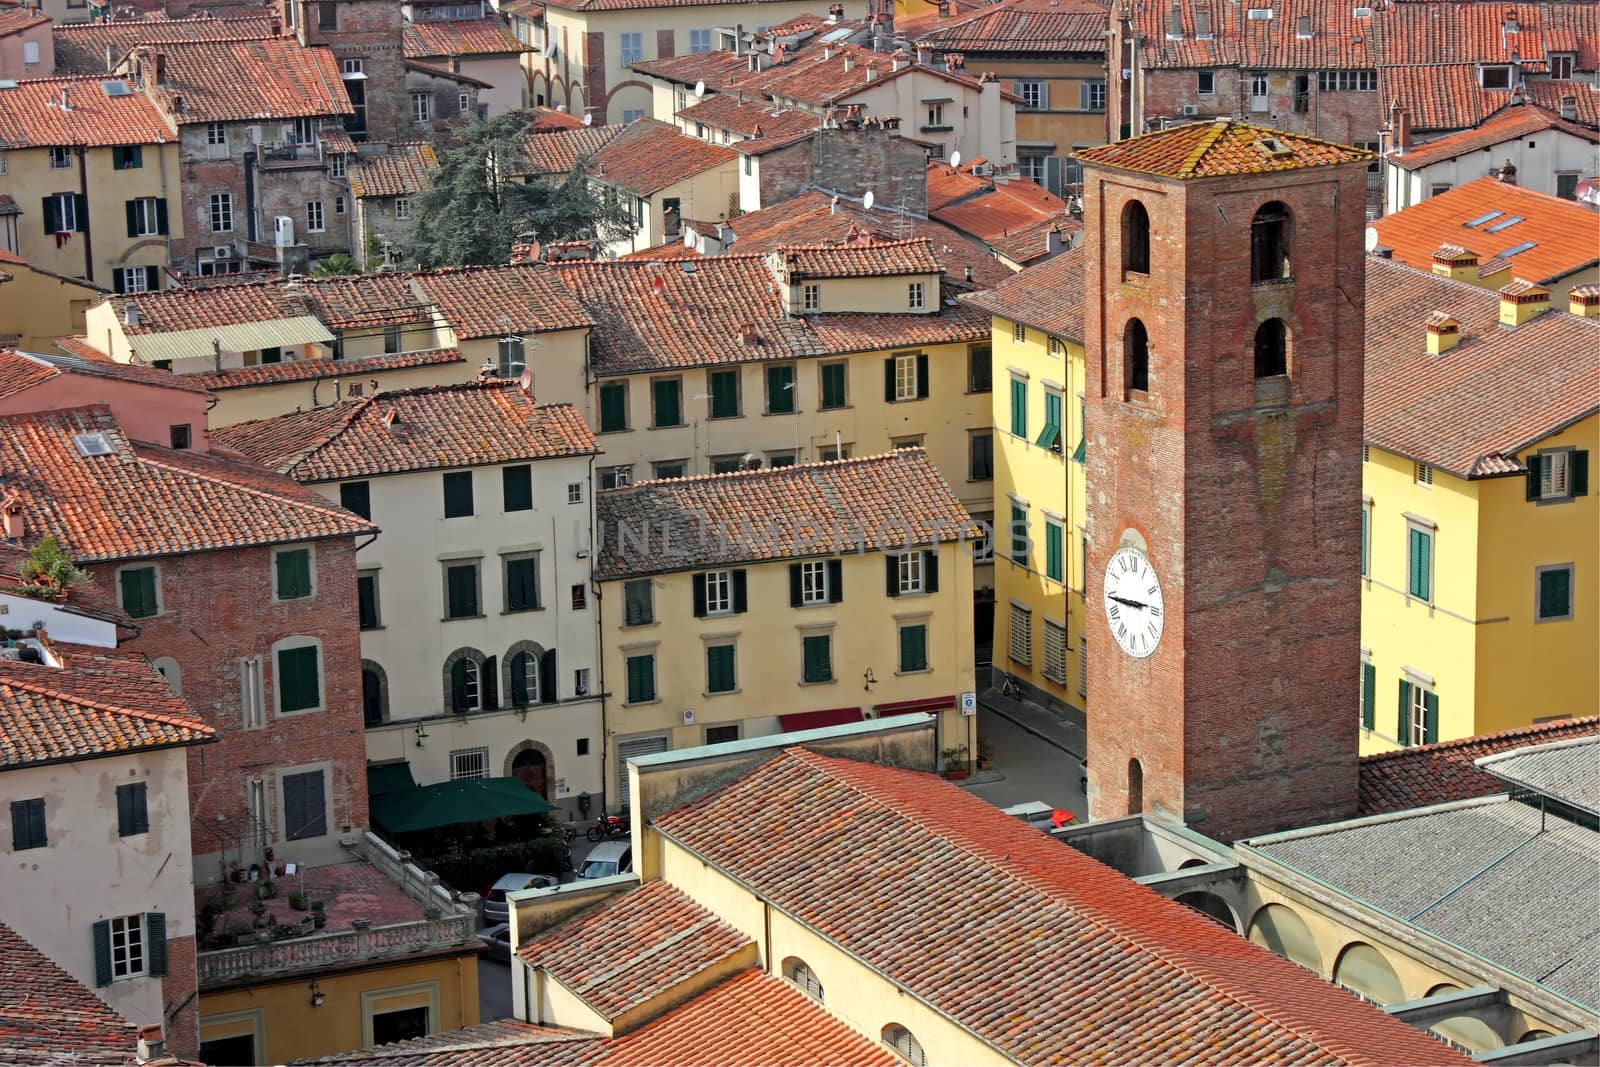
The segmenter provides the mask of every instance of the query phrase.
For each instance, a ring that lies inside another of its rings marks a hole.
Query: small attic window
[[[1475,227],[1501,216],[1502,212],[1495,210],[1486,213],[1470,220],[1463,225],[1468,227]]]
[[[1479,72],[1481,88],[1490,89],[1508,89],[1511,85],[1511,68],[1507,66],[1496,66],[1482,66]]]
[[[1485,232],[1493,233],[1497,233],[1525,220],[1520,216],[1511,216],[1485,228]]]
[[[107,80],[101,82],[100,86],[104,94],[108,97],[123,97],[132,95],[132,90],[128,84],[119,80]]]
[[[1373,12],[1371,7],[1367,6],[1358,6],[1353,9],[1353,17],[1357,19],[1367,19],[1372,17]]]
[[[1293,150],[1274,137],[1268,136],[1256,142],[1255,148],[1264,155],[1270,158],[1283,158],[1293,154]]]
[[[112,454],[115,450],[108,437],[102,432],[73,435],[73,441],[80,454],[87,457]]]
[[[1269,21],[1273,19],[1274,13],[1272,8],[1253,7],[1248,9],[1248,20],[1253,21]]]

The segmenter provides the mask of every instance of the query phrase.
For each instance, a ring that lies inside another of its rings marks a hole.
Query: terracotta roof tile
[[[634,72],[678,84],[693,86],[700,81],[704,81],[708,90],[718,92],[748,73],[748,59],[727,50],[715,49],[705,53],[691,53],[635,63],[631,68]]]
[[[1137,24],[1144,34],[1143,61],[1153,68],[1185,68],[1222,65],[1249,67],[1253,69],[1328,70],[1374,69],[1381,53],[1384,25],[1381,15],[1357,18],[1354,13],[1359,4],[1338,0],[1253,0],[1249,5],[1211,4],[1211,38],[1198,38],[1197,4],[1183,4],[1182,39],[1169,39],[1171,5],[1153,4],[1140,6]],[[1272,19],[1249,19],[1249,9],[1272,9]],[[1302,17],[1309,20],[1310,36],[1300,35]]]
[[[483,89],[493,89],[493,83],[466,75],[444,63],[419,59],[407,58],[403,63],[405,70],[424,74],[431,77]],[[449,120],[435,119],[433,125],[436,130],[449,129]]]
[[[218,392],[235,389],[330,378],[362,378],[372,374],[418,367],[466,363],[465,358],[455,347],[342,360],[322,359],[301,359],[211,373],[186,375],[208,390]]]
[[[0,1047],[5,1048],[7,1060],[24,1063],[135,1064],[138,1030],[80,982],[8,926],[0,922]]]
[[[170,113],[173,96],[182,96],[181,124],[325,116],[330,118],[354,113],[343,87],[338,62],[328,47],[305,47],[291,36],[258,39],[164,42],[159,49],[165,59],[168,82],[155,90]]]
[[[502,19],[496,17],[473,20],[406,22],[403,31],[405,56],[409,58],[433,58],[501,55],[535,51],[532,47],[519,41]]]
[[[580,163],[590,159],[626,127],[619,125],[603,125],[587,127],[577,125],[572,128],[551,130],[529,134],[525,142],[525,173],[534,174],[567,175]]]
[[[296,279],[294,283],[285,283],[281,292],[291,304],[296,303],[291,285],[298,286],[312,314],[331,330],[359,329],[401,324],[432,323],[431,306],[414,292],[407,276],[388,271],[372,274],[335,276],[324,278]]]
[[[1528,98],[1535,104],[1548,110],[1559,112],[1564,102],[1570,99],[1574,105],[1575,120],[1584,126],[1593,129],[1600,125],[1600,86],[1590,85],[1581,82],[1540,81],[1527,84]]]
[[[1492,90],[1479,88],[1477,66],[1469,64],[1386,67],[1380,70],[1380,89],[1382,98],[1399,104],[1409,112],[1413,129],[1417,131],[1442,130],[1458,130],[1475,126],[1510,103],[1512,95],[1509,89]]]
[[[0,417],[0,469],[6,489],[20,492],[30,543],[48,534],[55,534],[78,561],[121,560],[366,534],[377,529],[288,479],[229,457],[131,444],[106,407],[96,406]],[[84,456],[74,444],[74,435],[103,433],[113,449],[111,454]]]
[[[596,520],[605,531],[594,573],[601,581],[718,564],[755,562],[955,542],[969,517],[922,449],[901,449],[884,455],[676,479],[650,481],[596,494]],[[628,539],[611,533],[618,530],[661,532],[673,551],[665,556],[633,549]]]
[[[1600,718],[1590,717],[1558,721],[1447,742],[1418,746],[1363,757],[1360,761],[1360,815],[1378,815],[1431,805],[1499,794],[1508,791],[1508,783],[1475,767],[1476,759],[1525,747],[1576,738],[1600,735]]]
[[[284,283],[278,280],[235,284],[174,287],[153,292],[119,295],[110,298],[125,333],[131,337],[237,324],[256,323],[311,314],[309,304],[286,293]],[[127,308],[137,307],[138,324],[127,325]]]
[[[465,467],[595,454],[594,437],[578,410],[569,404],[538,405],[513,382],[498,380],[387,391],[314,409],[239,424],[213,431],[213,440],[299,482],[312,483],[443,468]]]
[[[552,107],[540,105],[525,109],[531,118],[534,132],[549,132],[557,130],[581,128],[584,124],[579,116]],[[514,14],[518,14],[514,7],[527,0],[513,0],[510,4],[502,5],[502,10]],[[539,14],[526,16],[535,19],[543,14],[543,5],[538,3]]]
[[[655,881],[582,912],[517,949],[531,965],[542,968],[602,1017],[612,1021],[753,945],[753,941],[665,881]]]
[[[1414,170],[1441,161],[1458,158],[1468,153],[1490,149],[1497,145],[1548,130],[1559,130],[1600,145],[1600,132],[1563,119],[1557,114],[1534,105],[1510,105],[1477,127],[1414,146],[1406,154],[1388,156],[1390,162],[1406,170]]]
[[[1578,51],[1578,70],[1596,70],[1596,50],[1600,45],[1600,10],[1588,3],[1504,3],[1496,2],[1464,3],[1447,0],[1433,0],[1421,3],[1396,3],[1385,16],[1384,63],[1396,66],[1453,63],[1508,63],[1515,53],[1528,71],[1544,71],[1548,54],[1563,44]],[[1516,14],[1516,30],[1507,33],[1506,14]],[[1548,48],[1544,35],[1553,30],[1558,47]]]
[[[985,240],[997,253],[1024,267],[1035,264],[1051,255],[1067,249],[1082,231],[1082,223],[1066,211],[1053,216],[1007,229],[1001,233],[989,235]]]
[[[866,238],[843,244],[813,244],[785,246],[777,249],[791,280],[889,276],[938,273],[941,267],[933,255],[930,241],[926,238],[915,238],[899,241],[881,241]]]
[[[84,374],[197,393],[208,392],[203,384],[191,378],[153,367],[118,363],[106,360],[48,353],[27,353],[0,348],[0,396],[10,395],[30,386],[63,374]]]
[[[547,5],[571,10],[590,11],[634,10],[702,6],[707,4],[708,0],[547,0]],[[779,0],[754,0],[755,3],[771,3]]]
[[[235,40],[274,36],[274,19],[265,15],[256,16],[217,18],[206,16],[177,19],[124,20],[53,26],[52,31],[54,42],[57,74],[102,74],[111,70],[137,45],[183,41],[220,39]]]
[[[1596,213],[1573,202],[1484,176],[1368,224],[1376,231],[1379,244],[1391,248],[1395,259],[1426,269],[1433,250],[1443,241],[1466,248],[1483,259],[1504,254],[1529,242],[1533,244],[1509,256],[1516,275],[1547,284],[1600,261],[1600,243],[1596,239]],[[1481,219],[1475,227],[1466,224]]]
[[[791,748],[703,796],[653,818],[656,831],[752,891],[1005,1055],[1022,1063],[1153,1062],[1208,1064],[1275,1062],[1368,1064],[1471,1062],[1435,1039],[1083,854],[933,775]]]
[[[744,91],[758,93],[778,101],[792,100],[821,107],[842,103],[860,92],[914,72],[979,92],[979,84],[976,78],[906,61],[896,72],[892,56],[855,45],[835,45],[829,49],[811,48],[796,52],[788,62],[737,79],[735,83]],[[1016,102],[1021,99],[1003,90],[1001,96]]]
[[[1520,471],[1522,465],[1508,463],[1517,452],[1600,407],[1600,322],[1557,311],[1546,312],[1510,331],[1499,326],[1499,294],[1468,283],[1452,281],[1388,260],[1370,257],[1367,268],[1364,431],[1367,443],[1463,477]],[[1460,342],[1440,357],[1427,354],[1425,327],[1429,314],[1440,309],[1460,322]]]
[[[797,109],[776,107],[762,100],[742,100],[734,94],[716,93],[676,113],[679,118],[690,123],[698,122],[712,128],[729,130],[750,139],[730,144],[733,150],[745,155],[761,155],[793,143],[815,133],[820,125],[820,117]]]
[[[386,154],[359,156],[350,162],[347,171],[352,193],[356,198],[410,196],[422,191],[439,165],[432,145],[422,142],[402,142],[391,144]]]
[[[592,318],[556,273],[536,264],[516,264],[507,266],[449,268],[412,275],[416,285],[439,308],[458,340],[583,328],[593,325]]]
[[[941,20],[913,39],[919,48],[975,54],[988,52],[1021,53],[1103,53],[1109,16],[1105,0],[1005,0],[959,19]]]
[[[1179,179],[1207,178],[1235,174],[1267,173],[1372,160],[1372,153],[1324,141],[1228,119],[1206,123],[1191,123],[1074,153],[1080,161]]]
[[[293,1067],[334,1067],[338,1065],[368,1065],[389,1067],[589,1067],[603,1051],[605,1039],[593,1033],[533,1024],[510,1018],[369,1048],[317,1058],[292,1061]]]
[[[96,758],[140,750],[201,743],[215,739],[215,729],[202,723],[142,654],[128,651],[51,643],[50,650],[60,658],[61,667],[0,659],[0,769],[14,769],[38,763]]]
[[[972,174],[969,166],[960,170],[943,163],[931,163],[928,170],[928,211],[933,218],[983,240],[1047,220],[1060,221],[1066,217],[1067,203],[1028,179],[999,182]]]
[[[65,77],[19,81],[14,88],[0,89],[0,148],[16,150],[42,146],[101,146],[169,143],[177,138],[156,107],[123,79]],[[130,87],[129,95],[109,96],[102,87],[102,81],[114,81]],[[59,106],[64,92],[69,107]]]
[[[1042,263],[1015,274],[988,291],[965,295],[962,299],[964,303],[996,316],[1018,322],[1056,336],[1081,342],[1083,334],[1083,277],[1085,254],[1082,247],[1066,251]]]
[[[7,4],[0,7],[0,37],[12,36],[41,25],[49,24],[50,19],[44,16],[36,9],[24,6]]]
[[[683,135],[677,127],[651,119],[637,119],[612,138],[593,155],[588,172],[594,180],[640,196],[647,196],[679,181],[732,163],[737,157],[731,149]]]

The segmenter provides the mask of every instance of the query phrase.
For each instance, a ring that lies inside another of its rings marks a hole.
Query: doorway
[[[548,799],[548,767],[544,754],[536,749],[529,749],[515,755],[512,765],[512,774],[520,779],[527,788]]]

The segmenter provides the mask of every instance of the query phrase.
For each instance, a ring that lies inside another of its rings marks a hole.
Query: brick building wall
[[[196,940],[193,936],[167,939],[168,971],[162,982],[165,1020],[164,1033],[167,1050],[170,1054],[187,1059],[195,1059],[199,1049]]]
[[[273,552],[271,546],[225,550],[159,559],[160,614],[139,620],[140,634],[130,645],[153,660],[168,656],[179,665],[181,694],[203,721],[217,728],[220,742],[190,751],[189,759],[192,841],[197,883],[212,881],[250,839],[247,797],[252,779],[264,782],[267,839],[281,858],[314,864],[342,858],[337,836],[347,828],[366,826],[365,743],[360,698],[360,649],[355,591],[355,549],[351,540],[314,542],[314,596],[283,602],[273,600]],[[282,715],[276,714],[274,644],[287,637],[312,637],[321,643],[322,710]],[[326,836],[285,843],[278,775],[282,768],[323,766],[329,817]],[[260,657],[265,726],[245,728],[241,661]],[[117,589],[117,565],[100,563],[90,570],[103,589]]]
[[[185,220],[185,237],[172,241],[173,259],[190,272],[197,272],[200,258],[209,258],[212,247],[227,245],[234,247],[236,261],[243,252],[242,242],[249,239],[248,206],[244,173],[243,156],[251,147],[250,123],[223,123],[227,141],[225,154],[212,159],[212,148],[208,144],[208,124],[180,125],[180,157],[183,176],[183,204],[188,216]],[[232,197],[232,232],[214,232],[211,205],[212,195],[226,193]]]
[[[1166,608],[1164,637],[1155,654],[1141,661],[1119,651],[1106,625],[1089,626],[1089,759],[1096,785],[1090,814],[1099,820],[1128,813],[1133,759],[1142,773],[1142,808],[1162,807],[1222,840],[1354,815],[1357,783],[1355,716],[1359,705],[1359,548],[1362,395],[1364,170],[1358,163],[1275,174],[1173,182],[1090,166],[1085,180],[1086,358],[1088,369],[1088,603],[1101,612],[1105,563],[1122,542],[1143,547],[1162,579]],[[1291,212],[1290,281],[1251,285],[1251,221],[1259,206],[1282,201]],[[1150,274],[1123,281],[1121,220],[1124,204],[1137,197],[1150,212]],[[1148,396],[1124,400],[1124,324],[1135,315],[1147,326],[1151,351]],[[1281,317],[1289,332],[1289,377],[1255,381],[1254,338],[1259,323]]]
[[[1163,119],[1173,122],[1204,120],[1218,116],[1235,117],[1289,132],[1347,144],[1375,143],[1385,117],[1377,91],[1320,91],[1318,70],[1266,70],[1268,89],[1266,111],[1252,111],[1251,73],[1237,67],[1204,68],[1213,75],[1213,93],[1199,93],[1199,68],[1156,68],[1144,72],[1144,114],[1148,129],[1159,128]],[[1305,107],[1297,111],[1298,79],[1305,79]]]
[[[912,214],[927,215],[926,150],[887,129],[827,129],[805,140],[760,156],[761,205],[772,206],[814,186],[856,198],[873,191],[877,205],[886,210],[904,209]]]
[[[338,61],[360,58],[365,75],[366,126],[364,135],[353,132],[357,140],[413,140],[418,133],[412,122],[403,49],[403,16],[400,5],[382,0],[332,0],[337,25],[328,29],[321,26],[319,4],[316,0],[284,0],[286,20],[290,18],[290,6],[299,7],[293,14],[295,34],[302,43],[328,45]]]

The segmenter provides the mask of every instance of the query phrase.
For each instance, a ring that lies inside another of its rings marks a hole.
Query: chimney
[[[946,58],[946,62],[947,70],[957,72],[964,70],[964,53],[947,53]]]
[[[1504,184],[1513,185],[1517,185],[1516,174],[1517,176],[1517,169],[1508,158],[1496,173],[1498,180]]]
[[[1559,114],[1562,119],[1570,121],[1575,121],[1577,117],[1577,96],[1568,95],[1560,98],[1559,109]]]
[[[162,1029],[159,1024],[151,1024],[139,1028],[136,1050],[136,1060],[141,1063],[164,1058],[165,1052]]]
[[[754,345],[757,340],[757,336],[755,327],[753,323],[746,322],[740,325],[740,344],[747,346]]]
[[[836,195],[831,199],[830,206],[830,214],[838,214],[840,203],[840,198]]]
[[[651,290],[654,296],[661,297],[664,295],[664,280],[658,276],[651,279]]]
[[[1499,319],[1502,327],[1513,328],[1520,326],[1549,310],[1549,290],[1524,279],[1516,278],[1510,283],[1500,289]]]
[[[163,85],[167,84],[167,61],[164,53],[157,52],[154,59],[155,69],[155,82],[159,85]]]
[[[72,110],[70,105],[68,87],[63,85],[60,90],[60,109],[64,112],[69,112]]]
[[[385,428],[391,428],[398,420],[397,411],[392,407],[385,411],[382,417],[382,422]],[[374,394],[376,391],[376,381],[374,381]]]
[[[1396,153],[1403,154],[1408,153],[1411,146],[1411,118],[1407,109],[1397,104],[1391,109],[1391,124],[1394,142],[1393,146]]]
[[[1441,311],[1434,311],[1427,320],[1427,349],[1430,356],[1438,356],[1456,347],[1460,340],[1460,326],[1458,320]]]
[[[1437,276],[1473,283],[1478,282],[1479,255],[1460,246],[1445,244],[1436,249],[1432,255],[1431,264],[1432,273]]]
[[[19,492],[13,488],[0,502],[0,520],[3,524],[4,538],[13,541],[20,541],[25,533],[25,521]]]
[[[1574,315],[1592,319],[1600,319],[1600,285],[1590,284],[1574,287],[1569,294],[1569,312]]]
[[[140,312],[137,304],[130,300],[125,304],[123,314],[123,321],[126,326],[133,327],[138,327],[140,324]]]
[[[843,69],[846,74],[853,72],[855,65],[855,60],[853,54],[846,52],[843,59]]]
[[[878,70],[875,62],[870,61],[865,65],[864,76],[866,81],[869,82],[875,81],[878,75]]]
[[[972,265],[968,264],[964,266],[964,280],[969,283],[973,281],[973,270]]]

